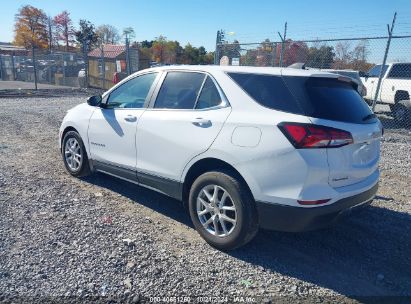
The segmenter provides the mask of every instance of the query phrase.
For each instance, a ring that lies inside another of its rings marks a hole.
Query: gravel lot
[[[85,100],[85,96],[72,97],[46,98],[0,98],[0,300],[33,301],[53,300],[82,301],[98,296],[105,301],[148,301],[149,297],[186,296],[231,297],[237,296],[255,296],[258,302],[270,299],[292,303],[306,299],[319,301],[368,302],[375,299],[366,296],[397,296],[389,300],[411,300],[411,204],[410,200],[411,166],[411,133],[404,130],[387,129],[382,149],[382,174],[379,195],[371,206],[356,213],[335,227],[325,230],[301,234],[271,232],[263,231],[246,247],[230,253],[219,252],[206,244],[194,230],[180,203],[157,193],[99,173],[85,179],[72,178],[65,171],[57,146],[59,125],[67,109]]]

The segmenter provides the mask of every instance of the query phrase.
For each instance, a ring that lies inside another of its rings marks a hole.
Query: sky
[[[79,19],[87,19],[96,25],[109,24],[116,26],[120,31],[126,27],[134,27],[137,41],[152,40],[161,35],[171,40],[178,40],[183,46],[189,42],[196,47],[203,46],[210,51],[214,49],[217,30],[222,29],[226,31],[228,40],[236,39],[242,42],[259,42],[266,38],[279,41],[278,31],[283,32],[285,21],[288,25],[287,37],[295,39],[337,38],[386,35],[387,31],[386,24],[391,22],[394,12],[398,12],[395,34],[411,34],[411,0],[345,0],[341,1],[323,0],[304,1],[300,0],[252,0],[207,0],[203,1],[191,0],[117,0],[113,1],[79,0],[66,1],[62,0],[4,0],[1,5],[0,34],[0,41],[9,42],[13,40],[14,17],[18,9],[26,3],[42,9],[49,15],[53,16],[64,10],[70,12],[74,25],[78,24]]]

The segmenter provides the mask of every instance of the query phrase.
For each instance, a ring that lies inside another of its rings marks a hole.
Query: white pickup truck
[[[383,68],[383,76],[380,89],[378,93],[377,103],[389,105],[395,119],[398,123],[405,126],[411,124],[411,105],[410,101],[411,91],[411,63],[399,62],[397,63],[392,63],[386,64]],[[364,98],[370,101],[374,99],[377,88],[378,80],[382,66],[383,65],[376,65],[370,69],[366,76],[361,78],[367,92]]]

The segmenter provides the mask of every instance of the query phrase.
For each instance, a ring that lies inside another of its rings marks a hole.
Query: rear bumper
[[[377,192],[378,188],[378,183],[366,191],[356,195],[339,200],[332,204],[320,207],[313,207],[309,208],[303,207],[296,207],[270,203],[260,202],[256,202],[259,218],[260,228],[265,229],[292,232],[299,232],[319,229],[327,226],[337,221],[342,216],[350,212],[355,207],[365,204],[371,203]]]

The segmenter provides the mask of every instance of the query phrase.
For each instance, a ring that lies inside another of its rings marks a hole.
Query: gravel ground
[[[154,300],[168,301],[173,296],[186,297],[209,296],[200,300],[223,300],[237,296],[252,296],[257,302],[270,300],[293,303],[305,300],[323,302],[368,302],[376,296],[394,296],[390,300],[411,300],[411,206],[410,201],[411,159],[410,154],[411,134],[404,130],[387,130],[382,149],[382,176],[378,197],[371,206],[352,215],[335,227],[320,231],[298,234],[262,231],[247,247],[228,253],[219,252],[207,245],[194,230],[180,203],[157,193],[99,173],[84,179],[71,178],[65,171],[57,146],[59,125],[67,109],[85,100],[84,96],[53,98],[2,98],[0,104],[0,301],[28,302],[49,300],[78,302],[97,297],[103,301],[134,302]],[[189,298],[176,298],[174,302]]]

